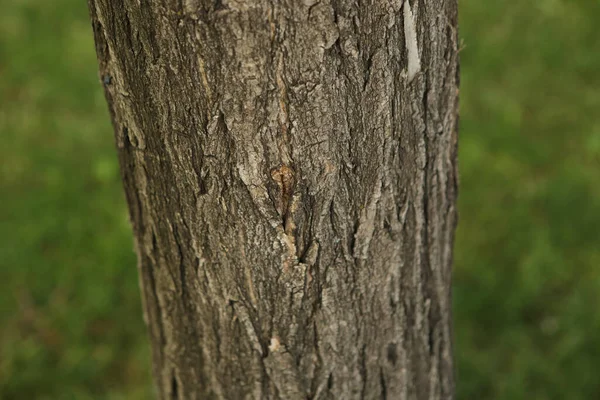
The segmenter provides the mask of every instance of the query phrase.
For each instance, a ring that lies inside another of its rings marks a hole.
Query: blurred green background
[[[600,137],[600,36],[596,27],[600,22],[600,2],[596,0],[481,1],[461,0],[462,63],[460,156],[461,182],[454,283],[454,309],[459,399],[600,399],[600,311]],[[118,171],[110,123],[97,73],[93,41],[84,0],[0,0],[0,339],[0,399],[152,399],[149,350],[142,317],[132,241]]]

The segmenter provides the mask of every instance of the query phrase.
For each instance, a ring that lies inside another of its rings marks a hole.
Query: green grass
[[[460,212],[454,280],[456,345],[460,399],[600,399],[600,382],[594,374],[600,365],[600,315],[597,311],[600,300],[600,60],[600,46],[596,26],[600,21],[600,3],[596,1],[518,1],[482,2],[467,0],[461,3],[461,30],[466,46],[462,54],[462,76],[460,164],[461,171]]]
[[[597,0],[482,1],[464,0],[461,5],[462,66],[460,167],[461,183],[454,283],[454,307],[459,399],[600,399],[600,384],[594,373],[600,366],[600,238],[600,43],[595,25],[600,22],[600,4]],[[148,346],[142,317],[131,235],[119,179],[111,127],[97,76],[93,42],[85,1],[0,0],[0,243],[0,399],[151,399]]]
[[[97,78],[95,54],[85,1],[49,1],[4,1],[0,18],[0,231],[0,399],[144,399],[150,395],[149,358],[139,296],[135,258],[119,176],[108,113]]]

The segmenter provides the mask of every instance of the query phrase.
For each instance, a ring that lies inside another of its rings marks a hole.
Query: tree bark
[[[370,3],[348,0],[89,0],[101,76],[115,131],[122,176],[135,238],[145,315],[152,345],[153,372],[161,399],[453,399],[450,279],[454,228],[456,224],[458,64],[456,0],[378,0]]]

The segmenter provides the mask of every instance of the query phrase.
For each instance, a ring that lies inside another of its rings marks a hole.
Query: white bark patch
[[[421,69],[421,62],[418,49],[418,44],[416,30],[416,24],[415,17],[412,12],[409,0],[405,0],[404,5],[404,24],[405,42],[407,50],[408,59],[407,74],[408,81],[411,82],[415,76]]]
[[[194,14],[198,11],[199,7],[198,0],[184,0],[183,7],[185,12],[189,14]]]
[[[276,352],[280,350],[281,346],[281,345],[280,341],[278,337],[272,337],[270,342],[269,349],[270,352]]]

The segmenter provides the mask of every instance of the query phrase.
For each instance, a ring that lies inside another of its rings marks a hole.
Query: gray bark
[[[101,75],[115,131],[122,176],[136,242],[145,314],[152,346],[153,372],[161,399],[453,399],[450,278],[455,221],[458,81],[457,0],[377,0],[370,3],[348,0],[89,0]]]

